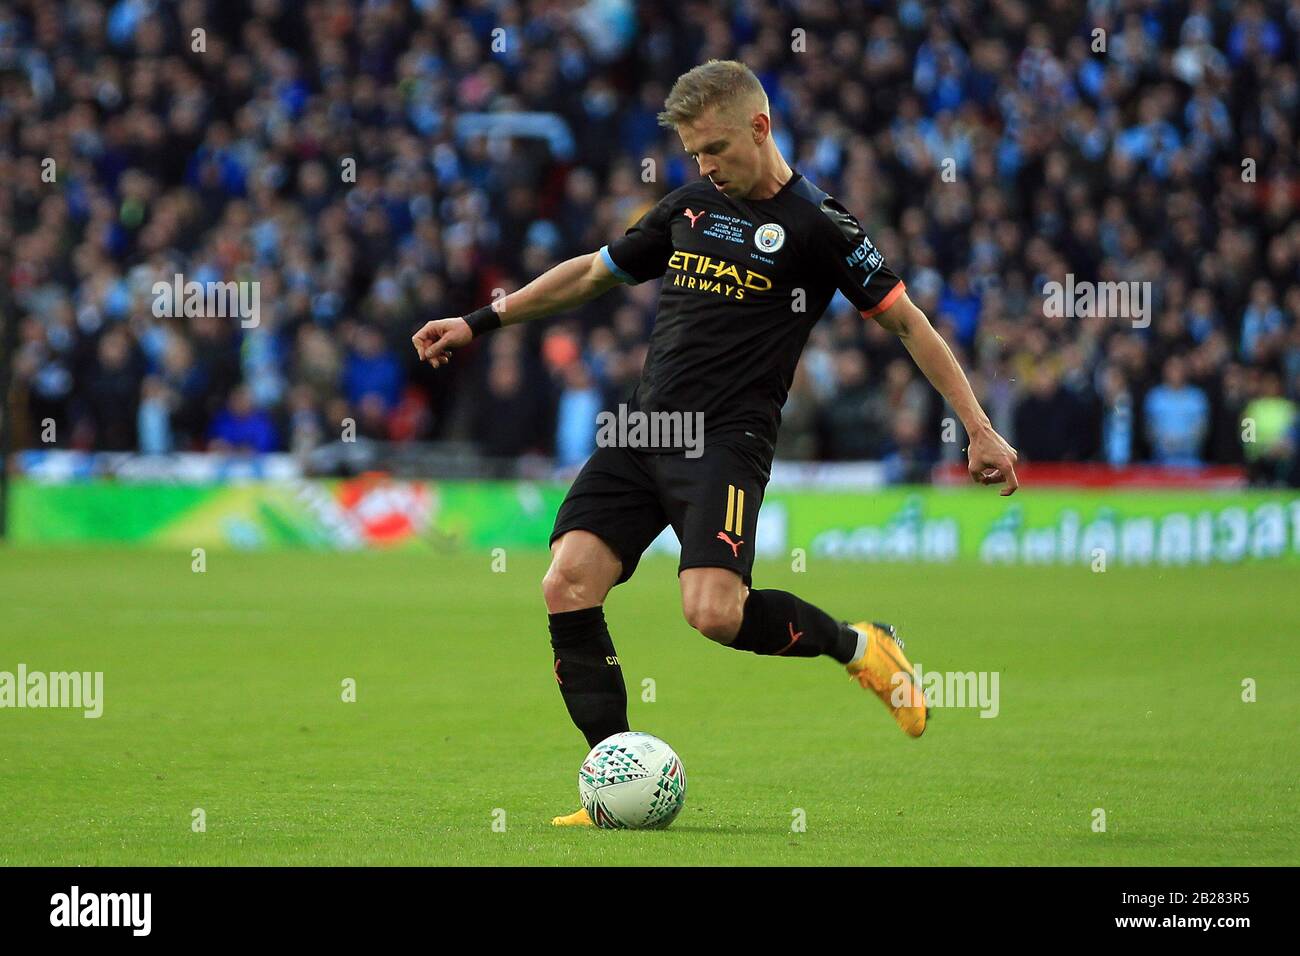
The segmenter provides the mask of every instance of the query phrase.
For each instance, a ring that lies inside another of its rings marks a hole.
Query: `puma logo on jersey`
[[[745,542],[742,540],[733,542],[725,532],[719,531],[716,536],[716,538],[725,542],[732,548],[734,557],[738,557],[738,547]]]
[[[697,220],[708,212],[705,209],[698,213],[694,213],[688,208],[685,209],[684,214],[691,220],[691,226],[693,229]]]

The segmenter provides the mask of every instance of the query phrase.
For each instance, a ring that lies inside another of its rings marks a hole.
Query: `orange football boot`
[[[595,826],[584,807],[575,812],[568,815],[554,817],[552,821],[552,826]]]
[[[849,626],[866,637],[865,651],[862,656],[846,665],[847,672],[865,689],[871,690],[886,706],[900,728],[911,737],[919,737],[924,733],[929,713],[923,691],[915,682],[915,670],[904,654],[902,643],[897,637],[893,626],[877,622],[860,622]]]

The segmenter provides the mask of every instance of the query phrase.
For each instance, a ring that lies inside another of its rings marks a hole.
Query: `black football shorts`
[[[602,538],[621,559],[623,571],[616,584],[630,579],[643,553],[667,525],[671,525],[681,545],[678,573],[692,567],[730,567],[751,586],[757,518],[770,475],[771,447],[765,440],[746,433],[736,438],[705,443],[702,455],[689,459],[683,452],[657,453],[622,447],[598,447],[573,482],[558,511],[550,543],[569,531],[584,529]]]

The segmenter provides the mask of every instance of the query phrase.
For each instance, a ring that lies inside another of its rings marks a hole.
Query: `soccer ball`
[[[684,805],[687,783],[683,764],[669,745],[655,736],[640,732],[624,732],[610,736],[595,746],[583,761],[578,777],[580,800],[595,826],[608,829],[656,829],[668,827]]]

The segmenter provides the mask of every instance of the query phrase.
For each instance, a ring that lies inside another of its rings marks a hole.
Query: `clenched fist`
[[[452,354],[450,349],[469,344],[473,336],[467,322],[461,316],[430,321],[423,326],[412,338],[412,342],[422,361],[427,361],[432,367],[437,368],[448,363]]]
[[[1006,483],[1007,487],[1001,490],[1000,495],[1005,496],[1013,494],[1019,486],[1014,467],[1019,454],[992,428],[986,428],[970,436],[968,468],[974,482],[986,485]]]

